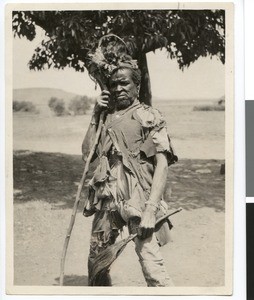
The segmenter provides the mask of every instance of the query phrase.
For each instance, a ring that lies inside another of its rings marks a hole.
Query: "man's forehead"
[[[112,74],[111,81],[115,82],[114,81],[122,80],[131,79],[131,70],[127,69],[121,69],[117,70],[113,75]]]

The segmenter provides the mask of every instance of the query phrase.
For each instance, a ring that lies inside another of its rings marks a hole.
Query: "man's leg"
[[[164,261],[159,248],[155,234],[152,235],[152,236],[144,240],[137,238],[135,239],[135,243],[136,247],[135,248],[137,254],[138,254],[143,273],[148,286],[158,286],[162,287],[167,286],[172,286],[174,285],[172,281],[167,272]]]
[[[135,241],[135,249],[139,259],[142,269],[144,276],[148,286],[161,286],[159,287],[168,286],[172,286],[174,285],[166,270],[164,261],[162,256],[160,250],[155,234],[152,235],[152,236],[146,239],[142,240],[139,238],[135,238],[134,243]],[[130,220],[128,225],[130,233],[135,232],[138,225],[141,219],[137,219]]]

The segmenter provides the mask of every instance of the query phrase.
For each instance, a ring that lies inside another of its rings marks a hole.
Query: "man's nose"
[[[122,90],[122,86],[121,85],[117,85],[116,88],[116,90],[117,92]]]

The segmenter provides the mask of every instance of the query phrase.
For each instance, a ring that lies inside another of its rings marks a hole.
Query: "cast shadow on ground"
[[[88,286],[88,277],[86,276],[80,276],[72,274],[73,275],[64,275],[63,286]],[[58,277],[54,279],[57,283],[53,285],[55,286],[59,286],[59,282],[60,278]]]
[[[198,208],[207,207],[213,208],[217,212],[224,211],[225,207],[225,175],[220,175],[221,164],[225,162],[222,160],[208,160],[184,159],[170,167],[169,173],[168,184],[171,188],[172,192],[169,196],[166,189],[165,197],[173,208],[181,207],[187,210],[190,210]]]
[[[56,153],[33,152],[27,151],[15,151],[13,158],[14,180],[14,201],[17,203],[36,200],[45,201],[52,204],[52,209],[61,209],[72,208],[74,203],[78,184],[81,178],[83,172],[84,166],[81,156]],[[169,202],[170,208],[177,208],[181,206],[183,209],[190,210],[205,207],[209,207],[214,209],[219,212],[224,211],[225,203],[225,175],[220,175],[220,168],[224,160],[216,160],[208,159],[204,160],[192,159],[181,159],[175,164],[170,166],[167,187],[171,187],[165,191],[165,199]],[[87,196],[87,186],[83,191],[79,210],[82,210],[84,198]],[[85,187],[91,177],[94,166],[92,165],[91,170],[87,177]]]
[[[15,151],[13,157],[14,183],[14,202],[25,202],[37,200],[44,201],[53,204],[53,209],[61,209],[72,208],[74,203],[78,185],[82,175],[84,167],[84,163],[81,158],[81,156],[75,155],[69,155],[57,153],[48,153],[24,151]],[[82,201],[87,193],[87,189],[86,186],[83,190],[79,210],[82,210]],[[89,173],[86,182],[91,178],[91,173]]]

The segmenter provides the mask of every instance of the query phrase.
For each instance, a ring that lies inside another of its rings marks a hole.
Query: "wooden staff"
[[[66,255],[69,242],[76,216],[78,205],[79,205],[81,192],[84,185],[85,179],[89,170],[89,166],[94,153],[98,144],[102,128],[104,118],[105,114],[105,110],[100,114],[100,118],[98,126],[96,133],[94,142],[87,159],[85,165],[82,177],[79,183],[75,201],[73,208],[69,226],[67,232],[62,252],[61,260],[60,275],[60,286],[64,285],[63,284],[64,276],[64,271]]]

